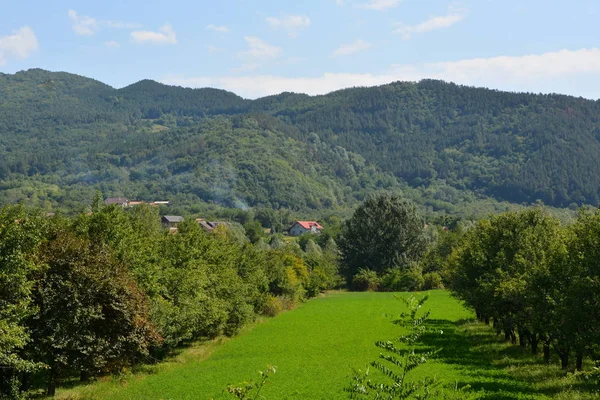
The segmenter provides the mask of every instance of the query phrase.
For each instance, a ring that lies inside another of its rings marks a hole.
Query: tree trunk
[[[51,397],[55,396],[57,375],[56,367],[50,367],[49,377],[48,379],[47,386],[47,390],[46,394]]]
[[[528,333],[525,331],[521,332],[519,332],[519,344],[521,348],[525,348],[527,344],[527,341]]]
[[[517,341],[516,335],[514,331],[515,330],[511,330],[510,332],[510,336],[511,342],[513,345],[516,345]]]
[[[504,330],[504,335],[505,341],[509,341],[511,338],[511,334],[509,330],[507,329]]]
[[[548,365],[550,362],[550,345],[549,341],[545,341],[544,344],[543,348],[544,356],[544,360]]]
[[[538,338],[536,334],[532,334],[530,337],[531,350],[533,355],[537,355],[538,349]]]
[[[560,352],[559,351],[559,356],[561,360],[561,366],[563,370],[564,370],[568,369],[569,353],[567,349],[566,351]]]
[[[577,351],[576,354],[576,369],[577,371],[581,371],[583,366],[583,352],[581,351]]]
[[[89,382],[90,380],[90,376],[89,372],[85,370],[81,370],[80,373],[80,382],[85,383]]]
[[[490,325],[490,317],[486,316],[485,319],[485,323],[486,325]]]

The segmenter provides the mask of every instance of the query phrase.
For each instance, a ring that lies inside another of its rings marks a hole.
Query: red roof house
[[[320,233],[323,227],[315,221],[296,221],[293,226],[289,230],[289,234],[292,236],[299,236],[305,233],[311,233],[316,234]]]

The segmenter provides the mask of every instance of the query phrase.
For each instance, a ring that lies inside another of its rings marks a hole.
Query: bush
[[[392,268],[387,270],[381,279],[381,284],[379,289],[382,291],[398,292],[403,291],[415,291],[420,289],[423,285],[423,277],[418,269],[411,269],[403,271],[398,268]]]
[[[321,268],[314,268],[310,273],[308,281],[305,288],[307,297],[314,297],[318,295],[324,290],[326,290],[330,285],[329,279],[325,273]]]
[[[380,282],[376,272],[368,269],[359,269],[358,273],[354,275],[352,282],[352,286],[353,290],[360,291],[375,291],[378,289]]]
[[[424,283],[424,279],[420,271],[414,270],[407,270],[401,274],[400,281],[399,285],[402,291],[415,291],[420,290]]]
[[[224,330],[224,334],[228,336],[232,336],[238,333],[240,329],[254,318],[254,307],[250,304],[243,301],[238,300],[232,304]]]
[[[402,271],[398,268],[389,268],[381,278],[381,283],[379,289],[380,291],[384,291],[397,292],[403,290],[400,283],[401,279]]]
[[[274,317],[283,311],[284,307],[283,303],[282,298],[269,295],[267,299],[266,303],[263,309],[263,314],[267,316]]]
[[[423,283],[422,288],[423,290],[444,289],[444,286],[442,278],[439,273],[435,272],[431,272],[423,275]]]

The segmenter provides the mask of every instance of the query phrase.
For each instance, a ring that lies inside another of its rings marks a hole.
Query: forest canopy
[[[222,90],[173,87],[146,80],[118,90],[97,81],[80,76],[34,69],[10,75],[0,73],[0,204],[23,202],[48,209],[72,210],[84,203],[88,205],[97,189],[110,196],[126,196],[143,200],[169,199],[179,209],[190,213],[197,204],[212,204],[225,207],[263,207],[301,210],[350,209],[376,190],[400,190],[419,204],[447,214],[461,213],[461,205],[477,201],[533,203],[539,200],[556,208],[599,203],[600,194],[600,102],[566,96],[503,92],[428,80],[416,83],[398,82],[378,87],[347,89],[316,97],[287,93],[251,101]]]

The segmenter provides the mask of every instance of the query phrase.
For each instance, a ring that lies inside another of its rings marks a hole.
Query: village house
[[[179,216],[164,216],[160,219],[162,224],[165,229],[167,228],[172,231],[177,230],[178,225],[183,221],[183,217]]]
[[[299,236],[305,233],[319,234],[323,228],[322,226],[315,221],[296,221],[288,231],[291,236]]]
[[[206,221],[206,220],[202,218],[195,219],[201,227],[207,232],[212,232],[213,230],[219,226],[227,226],[230,224],[226,222],[212,221]]]
[[[141,201],[135,200],[136,201],[131,201],[126,198],[120,197],[115,198],[108,198],[103,202],[107,205],[117,205],[125,208],[128,207],[132,207],[147,204],[151,206],[155,206],[168,205],[170,201],[154,201],[147,203],[145,201]]]
[[[127,207],[129,204],[129,200],[126,198],[120,197],[116,197],[118,198],[108,198],[104,201],[105,205],[117,205],[123,207]]]

